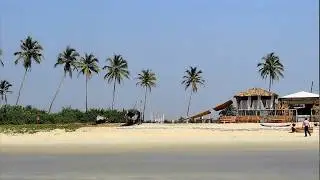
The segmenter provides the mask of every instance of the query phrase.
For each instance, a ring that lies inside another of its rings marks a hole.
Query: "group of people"
[[[305,137],[307,137],[307,135],[311,136],[311,134],[309,130],[311,126],[310,127],[310,122],[306,117],[302,123],[302,128],[304,129]],[[291,128],[292,132],[291,130],[292,133],[297,132],[296,127],[295,129],[295,125],[297,124],[293,123]]]

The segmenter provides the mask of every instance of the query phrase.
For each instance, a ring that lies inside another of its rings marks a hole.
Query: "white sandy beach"
[[[119,151],[143,149],[154,149],[169,148],[173,149],[179,147],[189,148],[204,147],[211,147],[222,148],[226,146],[251,147],[276,147],[278,148],[291,146],[295,148],[318,148],[319,142],[319,128],[315,126],[311,137],[304,137],[304,133],[289,133],[291,127],[277,128],[263,127],[258,124],[142,124],[142,125],[126,127],[87,127],[81,128],[74,132],[66,132],[63,130],[56,130],[49,132],[41,132],[33,134],[18,134],[14,135],[6,134],[1,134],[1,152],[26,151],[32,152],[35,151],[57,152],[104,151]]]

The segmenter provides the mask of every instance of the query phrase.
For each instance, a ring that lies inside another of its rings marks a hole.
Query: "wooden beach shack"
[[[292,114],[291,109],[287,109],[279,111],[277,103],[278,101],[278,94],[274,93],[275,92],[270,92],[261,88],[252,88],[245,91],[240,92],[234,95],[233,103],[235,107],[236,111],[236,116],[220,116],[217,122],[226,123],[247,123],[270,122],[277,123],[280,122],[290,122],[293,118]],[[228,105],[227,100],[227,102],[217,106],[214,109],[217,111],[221,110],[227,107],[223,105]],[[282,113],[286,111],[289,113]]]
[[[239,116],[256,115],[260,115],[264,113],[267,110],[274,110],[276,106],[276,101],[278,97],[277,93],[270,92],[261,88],[251,88],[246,91],[240,92],[234,96],[236,103],[236,108]]]
[[[283,96],[284,97],[279,98],[279,107],[283,109],[295,109],[296,111],[296,120],[298,121],[302,121],[306,118],[310,120],[311,121],[319,121],[319,111],[317,111],[319,108],[319,94],[316,94],[303,91],[302,91],[295,93]]]

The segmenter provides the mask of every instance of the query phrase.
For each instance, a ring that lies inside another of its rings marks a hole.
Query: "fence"
[[[285,117],[286,117],[287,121],[296,122],[297,122],[297,110],[295,109],[276,110],[275,109],[257,110],[244,109],[240,109],[237,113],[238,116],[258,116],[262,119],[261,120],[265,122],[270,120],[275,119],[282,116]]]

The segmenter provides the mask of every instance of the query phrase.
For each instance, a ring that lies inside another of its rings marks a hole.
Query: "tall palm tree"
[[[188,90],[186,89],[190,88],[190,93],[188,105],[187,112],[187,117],[189,116],[189,112],[191,100],[192,94],[197,92],[198,90],[198,86],[200,85],[204,85],[205,81],[201,75],[202,73],[202,71],[197,69],[197,67],[191,67],[190,65],[189,69],[188,69],[184,72],[187,74],[183,76],[183,81],[180,83],[185,86],[185,90]]]
[[[79,55],[79,53],[74,49],[68,46],[67,47],[64,52],[60,53],[58,57],[57,61],[54,66],[55,68],[60,65],[63,65],[64,69],[64,73],[61,80],[59,85],[50,104],[48,112],[50,113],[51,111],[52,106],[61,88],[63,82],[68,72],[70,78],[72,78],[72,72],[77,68],[76,65]]]
[[[271,90],[271,86],[275,80],[279,80],[281,76],[282,78],[284,77],[283,73],[284,69],[284,67],[280,61],[279,57],[274,54],[276,53],[272,52],[263,57],[262,60],[263,62],[258,63],[257,66],[259,68],[258,71],[263,79],[265,79],[269,77],[269,91]]]
[[[86,52],[84,57],[81,57],[80,61],[77,66],[80,70],[78,76],[81,74],[85,75],[86,79],[86,113],[88,109],[87,100],[87,87],[88,81],[92,76],[93,73],[98,73],[99,71],[99,67],[97,63],[99,62],[97,58],[92,54],[88,54]]]
[[[103,67],[104,71],[106,68],[107,72],[103,78],[108,80],[108,83],[111,83],[113,80],[113,92],[112,109],[112,111],[114,107],[115,91],[116,87],[116,83],[120,84],[124,78],[130,79],[129,78],[129,74],[130,74],[128,70],[128,64],[126,60],[120,55],[115,55],[111,58],[108,58],[107,61],[110,64]]]
[[[0,63],[3,67],[4,65],[4,64],[1,58],[2,54],[2,50],[0,48]]]
[[[6,80],[2,80],[0,83],[0,91],[1,101],[5,101],[5,104],[7,104],[7,94],[9,94],[13,92],[9,90],[12,85],[13,84],[11,84],[7,81]]]
[[[144,88],[145,88],[144,104],[143,109],[143,114],[142,118],[144,121],[145,115],[145,108],[146,104],[147,94],[148,91],[151,92],[152,87],[156,87],[156,83],[157,79],[155,73],[154,74],[151,70],[147,69],[148,70],[142,70],[142,72],[138,74],[137,80],[138,80],[137,84],[136,85],[140,86]]]
[[[32,61],[32,60],[36,62],[38,64],[40,64],[43,58],[42,52],[43,48],[42,47],[39,43],[38,41],[31,39],[33,38],[29,36],[24,40],[25,41],[21,40],[21,46],[20,44],[21,51],[15,52],[14,55],[17,56],[17,59],[15,60],[15,64],[18,64],[19,61],[22,61],[25,71],[19,90],[18,95],[16,102],[16,106],[18,104],[21,92],[28,70],[31,71]]]

